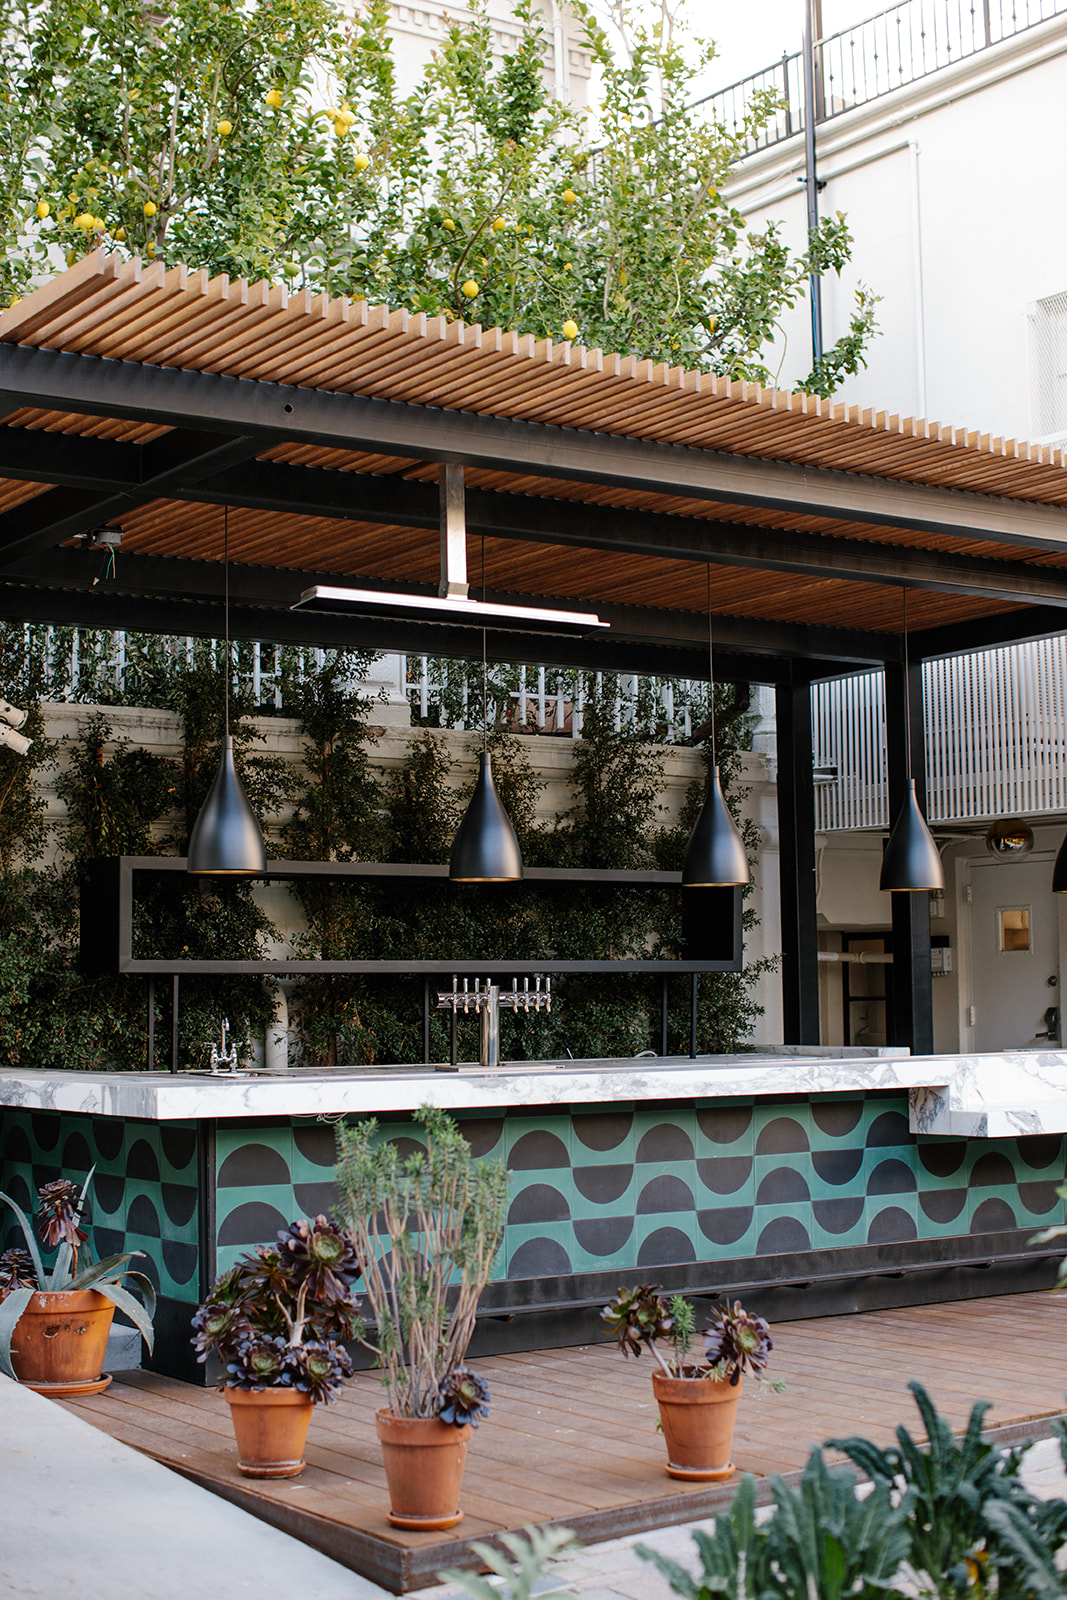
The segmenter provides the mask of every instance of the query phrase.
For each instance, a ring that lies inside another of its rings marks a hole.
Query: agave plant
[[[221,1360],[220,1386],[259,1391],[276,1388],[292,1388],[308,1394],[314,1403],[327,1403],[336,1397],[353,1367],[344,1343],[358,1334],[358,1300],[352,1287],[361,1270],[351,1235],[321,1215],[312,1220],[300,1219],[278,1233],[276,1246],[259,1246],[219,1277],[193,1319],[193,1344],[201,1363],[215,1351]]]
[[[80,1191],[71,1180],[60,1178],[39,1188],[36,1221],[44,1248],[57,1251],[50,1267],[46,1267],[31,1222],[15,1200],[0,1192],[0,1200],[16,1215],[27,1249],[11,1248],[0,1259],[0,1370],[14,1378],[11,1354],[15,1327],[35,1293],[93,1290],[110,1300],[136,1327],[152,1351],[155,1289],[147,1277],[126,1265],[142,1252],[130,1251],[95,1261],[88,1247],[88,1232],[81,1226],[95,1166],[89,1173]],[[140,1300],[122,1283],[123,1279],[135,1282]]]

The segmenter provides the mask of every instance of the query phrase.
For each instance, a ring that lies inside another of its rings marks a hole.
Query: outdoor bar
[[[893,894],[893,1049],[820,1048],[810,685],[817,679],[884,666],[891,811],[896,816],[913,781],[923,802],[921,663],[928,658],[1061,631],[1067,596],[1067,473],[1060,453],[529,338],[96,255],[0,315],[0,616],[306,644],[514,659],[775,685],[784,1039],[774,1050],[736,1057],[680,1057],[192,1074],[158,1041],[147,1072],[0,1070],[3,1189],[24,1198],[43,1179],[94,1165],[96,1250],[143,1249],[161,1290],[157,1366],[192,1378],[188,1317],[217,1271],[299,1215],[330,1209],[336,1119],[372,1115],[401,1142],[418,1136],[415,1114],[427,1102],[453,1110],[478,1154],[504,1154],[514,1174],[505,1245],[481,1313],[478,1340],[486,1352],[587,1339],[618,1283],[651,1281],[709,1296],[734,1289],[772,1317],[964,1297],[1052,1283],[1056,1259],[1027,1247],[1034,1228],[1064,1219],[1067,1053],[933,1056],[929,896]],[[133,973],[173,988],[205,964],[140,961],[129,936],[128,892],[138,862],[101,861],[82,915],[86,970]],[[674,973],[737,971],[741,954],[739,892],[696,889],[717,896]],[[448,595],[467,590],[468,543],[485,540],[485,601],[505,619],[448,611]],[[594,609],[607,629],[549,635],[506,614]],[[75,536],[121,518],[122,554],[108,573]],[[469,962],[467,979],[536,982],[553,964]],[[432,991],[465,971],[445,959],[403,968],[423,983],[424,1028]],[[339,609],[329,593],[348,581],[379,597]],[[264,874],[338,870],[337,864],[270,862]]]

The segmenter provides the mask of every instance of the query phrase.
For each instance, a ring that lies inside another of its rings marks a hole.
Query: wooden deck
[[[217,1393],[143,1372],[119,1375],[107,1393],[66,1403],[74,1413],[399,1594],[433,1583],[440,1567],[473,1564],[466,1542],[534,1522],[559,1522],[591,1542],[701,1517],[730,1497],[732,1486],[687,1485],[666,1477],[647,1358],[625,1361],[611,1344],[485,1358],[476,1365],[492,1386],[493,1411],[471,1440],[463,1489],[464,1522],[449,1534],[404,1534],[387,1523],[385,1482],[372,1418],[382,1396],[375,1374],[358,1373],[338,1403],[314,1410],[304,1475],[274,1484],[242,1479],[237,1471],[228,1408]],[[899,1421],[918,1432],[918,1416],[906,1385],[918,1377],[953,1424],[962,1429],[975,1399],[995,1398],[988,1425],[1036,1435],[1064,1410],[1067,1385],[1067,1304],[1041,1292],[776,1325],[773,1372],[788,1386],[783,1394],[753,1394],[748,1384],[739,1415],[733,1458],[739,1470],[764,1475],[801,1469],[811,1446],[830,1436],[859,1433],[887,1442]]]

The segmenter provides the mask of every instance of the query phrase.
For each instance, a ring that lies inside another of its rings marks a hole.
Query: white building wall
[[[1067,16],[1062,15],[865,106],[819,125],[817,146],[821,215],[845,211],[855,242],[852,262],[842,280],[823,280],[824,335],[827,347],[847,330],[855,286],[863,282],[883,297],[878,313],[882,333],[872,346],[868,367],[840,389],[837,399],[885,412],[922,417],[1003,437],[1032,437],[1026,309],[1036,300],[1067,290],[1067,218],[1056,170],[1067,90]],[[798,135],[745,160],[729,192],[754,229],[778,218],[791,245],[803,248],[805,224],[803,137]],[[770,365],[781,363],[781,386],[790,387],[811,367],[810,311],[806,300],[784,319],[783,334]]]

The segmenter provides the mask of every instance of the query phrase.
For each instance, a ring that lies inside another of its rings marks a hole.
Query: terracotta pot
[[[111,1381],[101,1376],[107,1348],[107,1340],[115,1309],[113,1303],[95,1290],[36,1291],[16,1324],[12,1339],[12,1364],[19,1381],[36,1390],[56,1397],[99,1391]]]
[[[652,1372],[654,1394],[658,1402],[668,1457],[667,1474],[673,1477],[691,1481],[715,1481],[729,1477],[734,1470],[730,1457],[737,1408],[743,1380],[732,1386],[726,1381],[686,1378],[669,1378],[658,1372]]]
[[[470,1425],[457,1427],[434,1418],[424,1419],[399,1418],[386,1407],[376,1413],[377,1433],[381,1442],[391,1506],[387,1519],[397,1527],[435,1531],[454,1527],[464,1516],[458,1502],[468,1442],[473,1431]]]
[[[231,1415],[238,1448],[238,1469],[244,1475],[257,1478],[290,1478],[302,1472],[306,1463],[303,1458],[313,1403],[308,1394],[287,1387],[254,1391],[227,1385],[222,1392],[231,1408]]]

